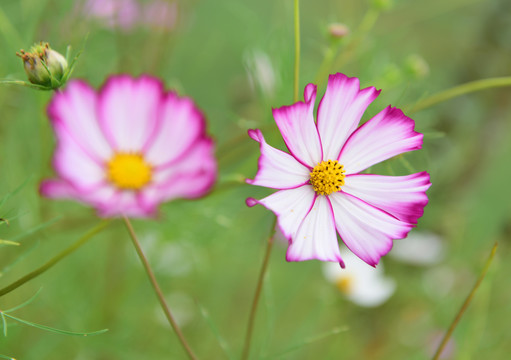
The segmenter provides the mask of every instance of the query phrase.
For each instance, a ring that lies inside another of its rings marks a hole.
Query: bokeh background
[[[67,0],[1,0],[0,5],[0,78],[25,79],[22,64],[14,53],[41,40],[49,41],[53,48],[64,53],[68,44],[77,52],[87,40],[74,74],[98,87],[113,73],[152,74],[163,78],[168,87],[193,98],[208,117],[209,131],[216,140],[220,174],[215,190],[204,199],[163,204],[158,219],[134,221],[134,225],[169,302],[193,348],[201,359],[237,359],[241,351],[249,310],[273,215],[262,207],[246,208],[245,197],[263,197],[271,191],[246,185],[241,180],[256,173],[258,146],[245,135],[248,128],[260,127],[271,144],[284,148],[271,114],[271,108],[292,103],[293,67],[293,1],[260,0],[167,1],[167,15],[161,9],[131,23],[119,23],[83,10],[83,2]],[[366,308],[351,302],[323,275],[321,262],[285,263],[285,245],[276,242],[257,318],[251,359],[427,359],[473,285],[495,241],[500,245],[491,270],[454,334],[449,359],[507,359],[511,350],[509,323],[511,316],[510,264],[511,208],[511,88],[498,88],[465,95],[413,114],[417,130],[425,134],[423,150],[390,160],[370,170],[384,174],[404,174],[426,170],[431,174],[430,202],[414,233],[432,232],[440,239],[441,249],[430,263],[423,264],[385,256],[385,274],[398,285],[391,298],[378,307]],[[369,107],[364,120],[389,104],[409,110],[426,96],[468,81],[511,74],[511,2],[505,0],[301,1],[301,91],[308,82],[318,82],[323,93],[328,73],[341,72],[361,78],[361,85],[384,89],[378,99]],[[0,354],[22,359],[182,359],[186,358],[164,318],[121,221],[117,220],[83,247],[43,275],[0,298],[0,310],[18,305],[42,289],[36,299],[12,315],[30,321],[72,331],[110,330],[94,337],[73,337],[48,332],[9,321],[7,335],[0,334]],[[22,242],[20,247],[0,245],[0,287],[4,287],[47,261],[99,222],[93,211],[77,203],[42,199],[37,193],[40,180],[53,174],[50,164],[54,142],[44,110],[52,94],[22,87],[2,86],[0,92],[0,195],[3,199],[0,216],[10,222],[0,224],[0,238]],[[344,23],[351,32],[339,40],[329,34],[331,23]],[[146,7],[151,1],[138,1]]]

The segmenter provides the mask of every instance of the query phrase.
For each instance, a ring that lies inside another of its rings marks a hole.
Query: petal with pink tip
[[[303,220],[314,204],[314,199],[316,195],[314,191],[310,185],[301,186],[301,187],[279,191],[260,200],[249,198],[247,200],[247,205],[252,206],[259,204],[274,212],[278,219],[278,224],[282,232],[289,242],[293,241],[298,230]]]
[[[65,90],[56,92],[48,107],[48,114],[54,127],[60,127],[75,141],[90,154],[98,160],[105,160],[110,158],[112,153],[112,149],[106,140],[99,126],[97,118],[97,97],[95,92],[85,81],[74,80],[69,82]]]
[[[340,253],[335,227],[333,210],[329,200],[326,196],[317,196],[313,205],[303,220],[291,243],[288,248],[286,256],[286,261],[300,261],[316,259],[323,261],[329,261],[338,262],[344,266]]]
[[[373,87],[369,87],[361,90],[358,78],[350,78],[343,74],[338,73],[329,76],[327,88],[318,108],[318,118],[317,125],[322,143],[324,160],[336,160],[344,144],[348,138],[357,127],[364,112],[371,102],[379,95],[380,91]]]
[[[401,221],[389,214],[353,196],[343,192],[336,192],[329,196],[335,217],[336,228],[344,243],[350,250],[369,265],[374,266],[378,264],[380,258],[391,250],[394,239],[401,239],[405,237],[413,226],[413,225]]]
[[[385,176],[364,174],[347,176],[342,191],[354,196],[394,216],[400,220],[410,223],[416,224],[418,219],[423,215],[424,208],[429,201],[425,191],[431,186],[429,174],[426,172],[422,172],[406,176]]]
[[[159,80],[153,77],[145,76],[135,79],[127,75],[112,76],[107,80],[99,95],[98,112],[100,125],[106,137],[114,149],[121,152],[141,152],[155,131],[159,130],[157,121],[163,95],[163,86]]]
[[[148,144],[147,150],[144,151],[146,160],[155,166],[159,166],[168,164],[178,158],[192,146],[197,139],[204,133],[205,127],[204,117],[190,98],[179,98],[176,93],[171,92],[165,96],[158,118],[159,124],[158,131],[154,133],[154,138]]]
[[[195,142],[190,151],[183,155],[170,166],[160,167],[155,169],[153,176],[152,184],[140,192],[140,200],[143,205],[149,207],[153,207],[162,202],[177,198],[196,198],[205,195],[213,185],[216,179],[217,173],[216,162],[213,154],[214,150],[214,144],[212,140],[208,138],[204,138],[200,141]]]
[[[105,177],[104,165],[94,160],[93,156],[80,147],[80,145],[72,139],[60,123],[55,123],[54,128],[57,139],[57,148],[54,155],[53,161],[54,167],[59,176],[70,182],[76,187],[82,190],[96,186],[100,182],[104,181]]]
[[[389,106],[373,117],[354,132],[347,141],[339,156],[339,162],[344,165],[347,174],[355,174],[375,164],[407,151],[421,149],[423,136],[422,134],[414,131],[414,121],[403,114],[403,112],[399,109]]]
[[[258,172],[253,180],[247,178],[246,182],[253,185],[268,187],[278,189],[286,189],[295,188],[308,182],[310,177],[310,170],[300,163],[292,156],[284,152],[274,148],[267,144],[260,130],[249,130],[249,136],[256,141],[260,143],[260,148],[261,154],[258,165]]]
[[[277,125],[291,154],[300,162],[306,166],[313,167],[322,161],[322,154],[321,145],[317,129],[315,125],[313,112],[316,96],[316,86],[312,84],[308,84],[304,92],[305,102],[298,102],[292,105],[273,109],[273,115]]]

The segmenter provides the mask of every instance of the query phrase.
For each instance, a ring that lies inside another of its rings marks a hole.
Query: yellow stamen
[[[343,292],[344,294],[348,295],[352,292],[354,280],[351,276],[347,276],[345,277],[340,278],[336,281],[336,285],[339,291]]]
[[[327,161],[323,161],[316,166],[310,174],[310,183],[318,195],[329,195],[340,190],[343,185],[344,185],[345,173],[344,167],[335,160],[329,160]]]
[[[108,179],[119,188],[131,190],[138,190],[147,184],[152,179],[152,168],[144,159],[142,155],[134,153],[116,153],[107,164],[108,174]]]

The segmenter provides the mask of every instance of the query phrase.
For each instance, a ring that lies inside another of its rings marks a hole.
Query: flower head
[[[260,130],[249,130],[249,136],[260,144],[259,170],[253,180],[246,180],[250,184],[278,189],[276,193],[260,200],[246,199],[249,206],[260,204],[273,211],[278,216],[278,223],[289,244],[286,257],[288,261],[300,261],[313,259],[338,262],[344,267],[337,240],[336,231],[347,247],[366,263],[375,266],[381,257],[390,251],[394,239],[404,238],[422,215],[428,199],[425,193],[430,186],[429,175],[425,172],[404,176],[384,176],[359,173],[371,166],[399,154],[421,148],[423,135],[414,131],[414,121],[404,115],[401,110],[389,106],[361,126],[357,128],[364,111],[380,92],[373,87],[360,89],[359,80],[339,73],[330,76],[326,92],[319,105],[316,123],[314,119],[314,107],[316,96],[316,86],[312,84],[307,85],[304,93],[305,101],[273,110],[273,115],[290,153],[285,153],[267,144]]]
[[[396,287],[396,282],[392,279],[384,276],[381,264],[378,268],[373,268],[364,263],[353,254],[348,252],[343,252],[342,256],[351,266],[347,269],[341,269],[337,263],[323,263],[323,272],[326,279],[335,285],[340,292],[348,299],[359,306],[368,307],[375,307],[380,305],[387,301],[394,292]]]
[[[88,84],[82,81],[71,81],[65,90],[56,94],[47,108],[57,140],[57,147],[52,161],[58,178],[42,182],[40,190],[42,195],[53,198],[71,198],[95,207],[101,217],[109,217],[123,214],[135,217],[147,217],[155,214],[159,203],[176,198],[194,198],[202,196],[210,189],[216,177],[216,163],[213,153],[213,142],[205,133],[205,119],[191,99],[178,97],[174,92],[165,92],[162,83],[154,77],[144,76],[137,79],[126,75],[111,76],[99,92],[95,92]]]

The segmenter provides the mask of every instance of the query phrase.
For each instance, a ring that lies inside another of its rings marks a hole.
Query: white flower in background
[[[376,268],[370,266],[356,256],[352,253],[347,251],[341,251],[342,257],[347,264],[345,269],[342,269],[338,263],[328,262],[323,263],[323,272],[327,280],[335,285],[345,296],[349,300],[360,306],[367,307],[376,307],[388,300],[395,290],[396,284],[394,280],[384,276],[382,263]]]
[[[411,230],[407,238],[402,241],[398,240],[394,241],[392,252],[390,254],[391,257],[405,263],[421,266],[436,264],[442,260],[444,252],[444,248],[442,240],[438,235],[430,232],[420,232]]]
[[[277,76],[269,56],[263,52],[258,50],[254,50],[246,53],[244,57],[245,66],[251,87],[255,90],[257,87],[266,97],[271,97],[274,95],[277,82]]]

